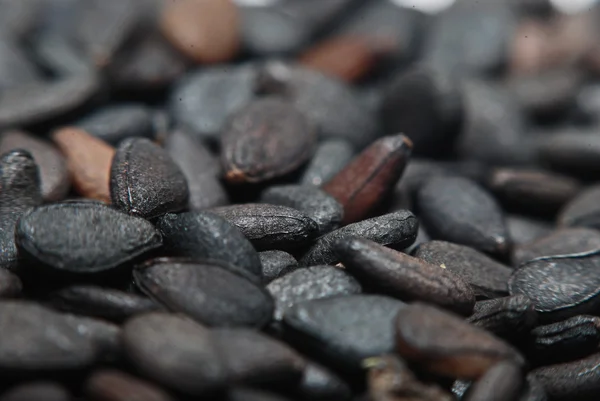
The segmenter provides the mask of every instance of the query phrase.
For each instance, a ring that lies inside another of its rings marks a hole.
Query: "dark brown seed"
[[[18,268],[19,257],[15,237],[15,227],[22,214],[30,208],[42,203],[39,174],[37,166],[30,153],[20,150],[15,150],[3,155],[0,160],[0,250],[0,267],[12,270]]]
[[[156,303],[146,297],[113,289],[94,286],[78,285],[64,288],[51,294],[52,302],[53,306],[63,310],[88,316],[100,318],[120,323],[135,315],[155,310],[161,308]]]
[[[558,217],[558,224],[561,226],[574,227],[572,226],[586,227],[600,229],[600,185],[593,185],[580,192],[575,198],[564,207]]]
[[[184,175],[166,151],[146,138],[130,138],[121,142],[112,161],[110,186],[112,203],[117,208],[127,213],[148,218],[157,217],[169,212],[177,212],[187,208],[189,193],[187,182]]]
[[[581,314],[592,314],[596,312],[600,304],[600,254],[598,248],[594,251],[543,257],[537,258],[523,264],[514,272],[509,281],[509,290],[511,295],[520,294],[527,296],[533,301],[541,319],[546,322],[550,322],[564,319]]]
[[[401,356],[421,364],[429,371],[454,378],[473,379],[478,379],[490,368],[498,362],[511,359],[521,365],[525,362],[518,352],[506,343],[491,334],[464,321],[457,316],[425,304],[416,303],[399,310],[396,321],[396,344]]]
[[[474,182],[464,178],[436,177],[431,179],[418,191],[418,205],[423,223],[428,233],[435,239],[439,239],[473,247],[481,251],[499,255],[506,255],[510,249],[509,239],[502,211],[494,198]]]
[[[449,401],[453,400],[452,396],[437,386],[420,382],[414,374],[405,364],[401,359],[396,356],[390,355],[384,355],[380,357],[374,357],[366,359],[364,364],[367,369],[369,399],[373,401],[413,400],[416,401]]]
[[[240,204],[210,209],[210,211],[224,218],[236,226],[252,243],[258,250],[279,249],[295,249],[318,235],[318,225],[311,219],[300,211],[288,207],[265,204]]]
[[[482,328],[492,333],[501,338],[511,340],[518,339],[520,335],[528,332],[537,323],[537,314],[535,310],[535,306],[530,299],[522,295],[513,296],[493,299],[484,301],[480,301],[475,304],[473,314],[466,320],[475,326]]]
[[[177,130],[169,135],[166,140],[165,148],[171,157],[179,167],[186,178],[189,189],[189,208],[194,211],[200,210],[212,207],[226,205],[229,203],[228,196],[219,179],[221,172],[221,166],[219,160],[214,156],[210,152],[198,139],[187,133],[181,130]]]
[[[187,0],[166,3],[163,8],[160,23],[162,32],[178,50],[196,62],[201,63],[217,63],[226,61],[236,56],[240,43],[240,25],[238,9],[235,3],[229,0]]]
[[[272,250],[270,251],[264,251],[259,253],[259,257],[261,262],[262,268],[263,283],[266,284],[295,270],[298,268],[298,262],[292,255],[283,251]]]
[[[333,139],[323,141],[319,144],[312,158],[303,173],[300,182],[304,185],[309,185],[320,186],[331,179],[350,162],[354,154],[352,146],[349,142],[342,139]]]
[[[548,235],[515,248],[513,256],[513,265],[518,266],[528,261],[536,258],[556,255],[587,252],[600,248],[600,233],[595,230],[584,228],[564,228],[555,230]]]
[[[571,362],[543,367],[534,370],[530,373],[537,378],[541,383],[548,395],[549,399],[560,401],[590,401],[596,399],[600,391],[600,354],[597,353],[586,358]]]
[[[327,193],[313,186],[301,185],[286,185],[284,186],[272,186],[262,193],[260,199],[261,203],[265,203],[290,207],[298,210],[304,213],[318,225],[319,235],[323,235],[338,228],[342,220],[344,214],[344,210],[341,204],[337,202],[335,198],[331,196]]]
[[[558,210],[578,193],[581,187],[578,180],[547,172],[529,169],[520,169],[498,168],[493,171],[487,184],[489,188],[507,207],[528,213],[554,215]]]
[[[274,305],[271,296],[262,288],[245,278],[215,264],[199,262],[185,259],[176,259],[161,258],[152,260],[134,270],[135,283],[141,290],[158,303],[173,311],[184,313],[200,323],[210,326],[252,326],[261,327],[270,321],[273,313]]]
[[[323,190],[331,195],[341,203],[344,209],[344,217],[342,224],[350,224],[368,217],[381,203],[393,188],[396,183],[401,176],[411,154],[412,142],[403,135],[397,135],[380,139],[369,146],[350,163],[328,182],[323,186]]]
[[[366,286],[370,286],[378,292],[382,292],[406,301],[426,301],[457,312],[464,315],[469,315],[472,311],[475,301],[475,296],[469,285],[458,276],[442,267],[430,264],[421,260],[390,249],[371,241],[355,237],[339,239],[334,245],[334,250],[345,267]]]
[[[153,384],[142,380],[123,372],[112,370],[100,370],[92,374],[87,380],[85,384],[85,394],[92,401],[171,401],[174,399],[160,388]]]
[[[50,143],[21,131],[8,131],[0,135],[0,154],[17,149],[22,149],[28,151],[33,157],[40,170],[41,188],[42,195],[45,201],[59,201],[65,198],[69,190],[70,180],[66,162],[62,154]]]
[[[124,326],[122,339],[125,352],[131,363],[144,375],[167,387],[186,393],[194,395],[201,395],[220,388],[224,386],[226,378],[225,370],[214,343],[213,334],[206,328],[183,317],[161,313],[150,313],[130,319]]]
[[[94,137],[85,131],[75,128],[63,128],[53,133],[52,138],[67,159],[73,185],[79,194],[86,198],[96,199],[106,203],[110,203],[110,184],[111,164],[115,155],[115,149],[110,145],[100,139]]]
[[[415,240],[417,236],[419,224],[415,216],[409,211],[403,210],[396,212],[365,220],[343,227],[319,238],[315,243],[302,257],[299,261],[300,266],[310,266],[328,264],[336,264],[339,260],[333,249],[333,244],[338,240],[351,237],[361,237],[375,242],[382,245],[389,245],[399,249],[404,249],[411,245]]]
[[[489,298],[506,295],[508,291],[507,283],[509,278],[512,273],[512,269],[469,247],[442,241],[430,241],[420,245],[416,251],[415,256],[435,266],[438,266],[451,272],[459,276],[472,286],[475,293],[478,297]]]
[[[310,158],[313,150],[315,133],[313,128],[306,118],[290,103],[275,97],[268,97],[254,101],[233,115],[224,129],[221,139],[221,156],[226,178],[230,183],[260,182],[284,175],[296,169]]]
[[[57,383],[40,381],[38,382],[31,382],[18,385],[3,393],[0,399],[2,401],[34,401],[38,400],[51,401],[70,401],[71,397],[67,390]]]
[[[350,275],[343,270],[336,267],[328,266],[314,266],[307,268],[301,268],[272,281],[266,288],[269,293],[273,296],[275,303],[275,320],[282,320],[283,316],[287,309],[300,302],[337,296],[355,294],[361,293],[362,289],[359,283]]]
[[[478,381],[473,384],[469,390],[465,401],[486,401],[490,400],[505,401],[512,401],[516,399],[520,393],[523,383],[523,371],[521,367],[511,362],[505,361],[497,364],[488,370]]]

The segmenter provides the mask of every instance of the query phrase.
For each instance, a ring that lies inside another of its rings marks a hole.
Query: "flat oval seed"
[[[513,363],[504,361],[499,363],[488,370],[478,381],[473,384],[469,390],[465,401],[487,401],[491,399],[499,401],[512,401],[516,399],[520,393],[523,382],[523,372],[521,367]]]
[[[368,217],[381,203],[393,188],[402,174],[411,154],[412,142],[403,135],[396,135],[382,138],[373,143],[362,152],[350,163],[328,182],[323,186],[323,190],[328,193],[340,202],[344,209],[344,218],[342,224],[354,223]]]
[[[319,235],[325,234],[339,227],[344,211],[342,205],[333,197],[318,188],[312,186],[288,185],[271,187],[262,193],[260,200],[263,203],[285,206],[296,209],[304,213],[318,225]]]
[[[67,162],[61,153],[50,143],[34,136],[21,131],[8,131],[0,135],[0,154],[17,149],[23,149],[29,152],[33,157],[40,170],[41,188],[42,195],[45,201],[60,201],[67,195],[70,185],[70,179],[67,167]]]
[[[570,202],[562,210],[558,217],[558,225],[565,227],[584,227],[600,229],[600,201],[600,185],[592,185],[581,192]]]
[[[263,283],[266,284],[295,270],[298,268],[298,262],[292,255],[283,251],[272,250],[270,251],[264,251],[259,253],[259,257],[261,262],[262,268]]]
[[[154,300],[172,310],[184,313],[201,323],[211,326],[251,326],[262,327],[271,320],[274,307],[273,300],[265,290],[245,278],[216,265],[183,259],[158,258],[148,262],[134,271],[135,284],[145,293]]]
[[[334,250],[346,268],[366,286],[370,286],[375,290],[401,299],[405,301],[425,301],[433,303],[465,315],[469,315],[475,303],[475,296],[469,285],[455,274],[440,267],[364,239],[354,237],[338,240],[334,245]]]
[[[521,334],[528,332],[533,328],[537,321],[537,315],[533,302],[528,298],[522,295],[517,295],[513,296],[500,298],[476,302],[473,313],[467,320],[467,321],[475,326],[482,328],[492,333],[501,338],[511,340],[518,339]]]
[[[352,146],[348,141],[341,139],[331,139],[320,142],[312,158],[308,163],[306,168],[303,173],[300,183],[304,185],[309,185],[320,186],[331,179],[350,162],[354,154]]]
[[[423,365],[427,370],[449,377],[465,379],[478,379],[491,367],[502,360],[511,360],[521,365],[525,362],[518,352],[509,345],[491,334],[464,321],[457,316],[434,307],[419,303],[415,303],[405,308],[400,310],[396,319],[396,341],[397,349],[401,356]]]
[[[581,314],[590,314],[596,312],[600,304],[600,254],[598,250],[590,252],[543,257],[527,262],[514,272],[509,281],[509,290],[512,295],[521,294],[527,296],[533,301],[541,319],[546,322],[564,319]]]
[[[237,227],[218,215],[208,212],[188,212],[179,214],[168,214],[160,218],[156,226],[161,232],[166,253],[170,256],[178,256],[199,259],[207,259],[221,261],[231,265],[233,269],[240,273],[248,275],[248,278],[259,280],[262,278],[262,268],[259,256],[250,242]]]
[[[283,206],[264,204],[239,204],[235,205],[210,209],[210,211],[224,218],[238,228],[252,243],[258,250],[277,249],[290,249],[297,248],[318,235],[318,227],[316,223],[303,213],[295,209]]]
[[[563,228],[552,231],[547,235],[536,240],[515,248],[513,255],[513,264],[517,266],[536,258],[556,255],[587,252],[600,248],[600,233],[595,230],[584,228]]]
[[[111,164],[115,155],[115,149],[105,142],[92,136],[85,131],[75,128],[64,128],[52,133],[53,140],[66,157],[70,172],[73,184],[78,193],[84,197],[99,200],[110,204],[110,184]]]
[[[232,183],[260,182],[284,175],[294,170],[307,161],[312,153],[314,144],[314,129],[308,121],[291,103],[276,97],[266,97],[254,101],[232,115],[221,137],[221,157],[226,180]]]
[[[418,205],[423,222],[429,234],[435,239],[440,239],[473,247],[482,251],[495,254],[504,255],[509,251],[509,239],[502,211],[496,201],[485,191],[472,181],[464,178],[436,177],[428,181],[418,193]]]
[[[358,294],[362,289],[359,283],[351,276],[343,270],[335,267],[327,266],[316,266],[308,268],[302,268],[294,271],[274,280],[266,287],[268,292],[272,295],[275,301],[275,320],[281,320],[287,309],[300,302],[343,295]]]
[[[419,223],[414,215],[408,211],[402,210],[397,212],[384,215],[348,225],[323,236],[318,239],[315,243],[302,257],[299,261],[300,266],[310,266],[328,264],[334,264],[339,261],[333,249],[333,245],[337,240],[352,237],[361,237],[373,241],[382,245],[392,245],[400,249],[406,248],[414,242],[417,236]]]
[[[22,253],[33,260],[30,269],[44,268],[54,272],[70,273],[82,275],[106,271],[116,268],[133,259],[160,246],[162,242],[159,232],[146,220],[124,214],[101,204],[89,203],[65,203],[39,207],[24,214],[18,224],[16,232],[16,241]]]
[[[469,247],[442,241],[430,241],[420,245],[415,252],[415,256],[433,265],[441,267],[460,276],[473,287],[475,294],[479,297],[492,298],[505,295],[509,292],[507,284],[509,278],[512,273],[511,269],[493,260],[486,255],[475,250]]]
[[[153,218],[169,212],[181,211],[187,207],[189,194],[187,182],[184,175],[165,150],[145,138],[130,138],[121,142],[117,150],[112,163],[110,177],[110,189],[112,202],[115,207],[130,214],[137,215],[147,218]]]
[[[36,400],[55,401],[69,401],[72,399],[67,390],[57,383],[40,381],[36,381],[18,385],[3,393],[0,399],[2,401],[32,401]]]

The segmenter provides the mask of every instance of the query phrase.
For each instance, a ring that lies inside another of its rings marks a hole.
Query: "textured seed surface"
[[[479,378],[491,367],[502,360],[512,360],[522,365],[523,360],[519,353],[509,345],[491,334],[464,321],[457,316],[425,304],[415,303],[399,311],[396,320],[396,343],[397,349],[401,356],[419,363],[431,371],[454,378],[475,379]]]
[[[562,210],[558,217],[558,222],[560,226],[567,227],[587,227],[596,229],[600,228],[600,209],[598,206],[600,198],[600,186],[590,186],[580,193],[570,202]]]
[[[518,266],[528,261],[536,258],[564,254],[588,252],[600,248],[600,233],[595,230],[584,228],[561,228],[553,231],[547,235],[536,240],[515,248],[513,256],[514,265]]]
[[[238,228],[252,243],[258,250],[279,249],[283,250],[296,247],[318,236],[318,225],[306,215],[295,209],[289,207],[265,204],[240,204],[236,205],[220,207],[209,210],[222,217]]]
[[[155,135],[152,123],[152,115],[150,109],[141,104],[129,103],[107,107],[89,115],[76,123],[76,126],[94,136],[116,147],[121,140],[131,137],[146,137],[152,139]]]
[[[354,237],[340,240],[334,244],[334,250],[339,257],[344,266],[366,286],[406,301],[424,301],[433,303],[465,315],[469,315],[475,303],[475,296],[469,285],[457,275],[440,267],[383,246],[368,240]]]
[[[100,370],[91,375],[85,383],[85,394],[93,400],[106,401],[119,401],[128,399],[137,400],[137,399],[151,401],[173,401],[172,397],[159,387],[153,384],[135,377],[127,373],[115,370]]]
[[[306,185],[302,186],[298,185],[286,185],[284,186],[275,186],[271,187],[262,193],[260,200],[263,203],[285,206],[296,209],[304,213],[318,225],[319,234],[323,235],[339,227],[344,213],[344,209],[340,203],[333,197],[318,188]]]
[[[201,323],[210,326],[262,326],[270,321],[274,309],[273,301],[267,292],[247,279],[219,266],[209,263],[195,262],[191,260],[162,258],[153,260],[138,268],[134,273],[136,285],[151,298],[174,312],[181,312]]]
[[[298,261],[290,254],[284,251],[272,250],[270,251],[264,251],[259,253],[259,257],[262,265],[262,271],[263,283],[267,284],[272,281],[289,273],[297,269],[298,267]]]
[[[64,203],[38,207],[24,214],[20,220],[16,230],[16,239],[20,250],[35,261],[36,266],[40,264],[52,270],[83,274],[110,270],[160,246],[162,241],[159,233],[150,223],[143,219],[127,215],[103,205],[92,203]]]
[[[273,297],[275,301],[275,320],[281,320],[287,309],[300,302],[342,295],[358,294],[362,290],[360,284],[350,275],[343,270],[336,267],[326,266],[315,266],[307,268],[301,268],[272,281],[266,288]]]
[[[28,151],[33,157],[39,168],[42,195],[45,201],[60,201],[67,195],[70,185],[70,180],[66,161],[63,155],[50,143],[34,136],[21,131],[8,131],[0,135],[0,155],[12,150],[21,149]]]
[[[305,116],[290,103],[281,98],[273,97],[268,97],[255,100],[231,116],[221,136],[221,157],[226,179],[231,183],[260,182],[284,175],[296,169],[308,159],[312,153],[314,144],[314,129]]]
[[[438,266],[460,276],[473,287],[475,294],[479,297],[493,298],[497,296],[506,295],[508,291],[507,283],[509,278],[512,273],[511,269],[495,261],[486,255],[474,249],[469,247],[442,241],[430,241],[420,245],[416,251],[415,256],[435,266]]]
[[[238,228],[220,216],[209,212],[186,212],[179,214],[168,214],[160,218],[157,225],[162,234],[165,252],[170,255],[200,259],[207,259],[221,261],[232,265],[233,269],[239,272],[246,273],[259,280],[262,275],[262,267],[260,259],[255,249]]]
[[[302,174],[301,183],[305,185],[309,185],[320,186],[328,181],[332,178],[344,167],[350,162],[354,154],[352,146],[347,140],[340,139],[325,140],[320,142],[307,166]]]
[[[480,301],[475,304],[473,314],[466,320],[475,326],[482,328],[504,339],[512,339],[521,334],[530,330],[537,323],[537,314],[533,302],[528,298],[522,295],[513,296]]]
[[[416,239],[419,224],[415,216],[409,211],[402,210],[397,212],[384,215],[348,225],[332,232],[319,238],[311,248],[307,251],[299,261],[299,264],[303,266],[311,266],[325,264],[334,264],[339,261],[338,256],[334,253],[333,244],[337,241],[345,238],[354,237],[361,237],[373,241],[382,245],[393,245],[400,249],[408,248]]]
[[[79,194],[87,198],[96,199],[108,203],[110,202],[110,184],[111,164],[115,155],[115,149],[105,142],[92,136],[85,131],[75,128],[64,128],[53,133],[52,138],[54,142],[65,155],[68,165],[73,185]]]
[[[184,175],[166,151],[144,138],[131,138],[122,141],[116,151],[112,164],[110,174],[110,189],[112,202],[116,208],[130,214],[137,215],[147,218],[156,217],[169,212],[181,211],[187,207],[189,194],[187,182]]]
[[[394,347],[394,337],[393,333],[394,317],[406,305],[402,302],[388,297],[373,295],[352,295],[311,301],[298,304],[287,311],[284,317],[285,326],[298,341],[298,346],[303,346],[306,350],[317,358],[344,369],[358,369],[363,359],[392,351]]]
[[[382,138],[372,144],[362,152],[336,175],[323,186],[323,190],[338,200],[344,209],[343,225],[359,221],[369,216],[389,193],[401,176],[411,154],[412,142],[403,135],[396,135]]]
[[[497,254],[505,254],[509,249],[509,240],[503,214],[497,202],[485,191],[473,182],[462,178],[440,178],[432,178],[418,193],[418,204],[422,219],[428,233],[435,239],[439,239],[469,246],[482,251]]]
[[[600,253],[595,251],[544,257],[532,260],[524,264],[514,272],[509,281],[509,290],[512,295],[521,294],[527,296],[533,301],[541,319],[548,320],[554,320],[571,317],[580,314],[591,313],[596,310],[600,301]]]

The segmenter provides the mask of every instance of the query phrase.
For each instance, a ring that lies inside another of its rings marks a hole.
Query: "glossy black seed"
[[[552,231],[548,235],[515,248],[513,255],[513,265],[518,266],[530,260],[541,257],[565,254],[587,252],[600,248],[600,232],[591,229],[583,228],[565,228]]]
[[[0,267],[10,269],[16,269],[18,265],[19,255],[15,241],[15,227],[22,214],[31,207],[41,204],[42,200],[38,168],[30,153],[20,150],[15,150],[2,155],[0,162],[0,250]]]
[[[475,303],[475,296],[469,284],[453,273],[440,267],[364,239],[354,237],[339,240],[334,245],[334,250],[345,267],[365,285],[378,292],[385,293],[406,301],[427,301],[457,312],[466,315],[470,314]]]
[[[512,243],[517,247],[524,244],[538,239],[544,237],[550,233],[552,229],[551,225],[545,222],[521,216],[513,215],[506,216],[506,222]]]
[[[188,205],[189,209],[195,211],[217,206],[227,205],[229,203],[228,196],[222,184],[219,179],[222,169],[218,158],[212,155],[205,145],[197,138],[181,130],[177,130],[168,136],[165,142],[165,148],[172,158],[178,165],[185,176],[188,184],[189,192],[189,200]]]
[[[354,153],[352,146],[348,141],[341,139],[329,139],[321,142],[317,147],[312,158],[308,163],[301,177],[300,183],[304,185],[309,185],[320,186],[327,182],[332,178],[353,159]]]
[[[543,257],[527,262],[514,272],[509,281],[509,290],[512,295],[521,294],[530,298],[539,314],[541,320],[546,322],[559,320],[582,314],[595,314],[600,306],[600,256],[598,250],[590,252]]]
[[[167,255],[220,261],[232,266],[235,271],[248,274],[250,278],[261,279],[262,273],[262,266],[259,256],[253,246],[237,227],[218,215],[208,212],[187,212],[179,214],[168,214],[160,218],[157,225],[162,234],[165,252]]]
[[[183,173],[165,150],[145,138],[130,138],[121,142],[117,149],[112,163],[110,184],[111,198],[115,207],[130,214],[137,215],[147,218],[153,218],[169,212],[181,211],[187,207],[189,192],[187,182]]]
[[[288,310],[284,317],[284,321],[286,332],[290,339],[296,342],[297,346],[310,353],[316,358],[331,366],[346,370],[354,371],[360,368],[363,359],[392,351],[394,347],[393,327],[396,313],[406,305],[402,302],[388,297],[373,295],[352,295],[311,301],[299,304]]]
[[[185,314],[203,324],[211,326],[263,326],[271,320],[274,306],[272,298],[266,291],[247,279],[211,262],[197,262],[186,259],[177,259],[159,258],[148,262],[134,271],[134,278],[137,286],[151,298],[168,309]]]
[[[507,254],[510,245],[507,231],[502,211],[493,197],[471,180],[460,178],[451,178],[437,177],[431,179],[418,191],[418,205],[423,223],[428,233],[434,238],[469,246],[484,252],[501,255]]]
[[[500,401],[513,401],[520,394],[523,383],[523,372],[521,367],[511,362],[501,362],[488,370],[480,379],[471,386],[465,399],[467,401],[486,401],[492,399]]]
[[[322,74],[318,72],[276,61],[272,61],[265,64],[261,69],[258,81],[258,88],[261,93],[287,95],[299,111],[305,114],[316,127],[322,139],[341,138],[352,143],[356,149],[362,149],[377,138],[377,133],[375,116],[363,106],[354,90],[340,81]]]
[[[558,224],[561,226],[574,227],[572,226],[600,229],[600,207],[598,206],[600,203],[600,186],[596,185],[593,185],[580,192],[572,201],[565,205],[558,217]]]
[[[304,213],[318,225],[319,234],[323,235],[339,227],[344,212],[341,204],[335,199],[320,189],[312,186],[290,185],[284,186],[273,186],[263,192],[260,201],[264,203],[291,207]]]
[[[104,141],[116,146],[123,140],[130,137],[146,137],[152,140],[155,135],[154,128],[152,122],[152,115],[151,110],[141,104],[130,103],[111,106],[98,110],[78,121],[75,125],[92,135]]]
[[[506,295],[508,291],[507,283],[509,278],[512,273],[511,269],[499,263],[482,253],[474,249],[469,247],[442,241],[431,241],[423,244],[416,250],[415,256],[433,265],[441,267],[460,276],[473,287],[475,293],[478,297],[489,298]]]
[[[473,313],[467,320],[467,321],[476,326],[485,329],[502,338],[510,340],[518,339],[520,335],[529,331],[537,323],[537,314],[533,302],[528,298],[522,295],[517,295],[513,296],[500,298],[476,302]]]
[[[397,212],[388,214],[351,224],[336,230],[319,238],[311,248],[305,253],[299,261],[299,264],[303,266],[310,266],[326,264],[334,264],[339,260],[333,249],[333,244],[337,241],[345,238],[354,237],[361,237],[383,245],[389,245],[399,249],[404,249],[411,245],[416,239],[419,224],[415,216],[409,211],[402,210]]]
[[[0,398],[1,401],[32,401],[36,400],[55,401],[67,401],[71,400],[71,396],[61,384],[47,381],[37,381],[35,382],[29,382],[15,386],[4,392]]]
[[[283,251],[273,250],[269,251],[264,251],[259,253],[259,257],[261,262],[262,268],[263,283],[267,284],[268,283],[293,271],[298,268],[298,262],[292,255]]]
[[[87,285],[77,285],[64,288],[51,294],[51,304],[59,309],[83,315],[100,318],[119,323],[123,322],[133,316],[143,313],[155,310],[161,308],[156,303],[146,297],[113,289]]]
[[[68,273],[82,275],[112,270],[148,252],[161,246],[162,240],[159,232],[146,220],[124,214],[101,204],[76,202],[42,206],[25,213],[19,221],[16,231],[16,238],[20,251],[34,262],[27,266],[32,269],[43,269],[56,273]]]
[[[285,314],[286,310],[298,303],[311,300],[360,293],[362,289],[359,283],[350,275],[342,269],[330,266],[315,266],[307,268],[301,268],[272,281],[266,288],[273,297],[275,301],[275,320],[281,320]]]
[[[578,359],[594,353],[600,343],[600,318],[594,316],[580,315],[560,322],[538,327],[531,331],[531,341],[527,349],[529,353],[529,358],[539,364],[546,365],[556,363],[565,362]]]
[[[318,235],[318,227],[316,223],[302,212],[288,207],[265,204],[239,204],[210,209],[210,211],[222,217],[237,227],[252,243],[259,250],[279,249],[284,250],[297,248]]]
[[[305,399],[320,400],[345,400],[350,398],[351,392],[349,385],[335,374],[326,368],[315,363],[308,363],[305,368],[303,374],[302,379],[296,391]]]
[[[229,116],[240,109],[252,100],[257,67],[250,65],[239,66],[233,66],[206,68],[191,73],[176,84],[169,101],[169,109],[177,125],[189,131],[194,135],[204,138],[216,140],[222,131]]]

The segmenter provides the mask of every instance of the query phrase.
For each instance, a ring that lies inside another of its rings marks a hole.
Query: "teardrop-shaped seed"
[[[501,255],[505,255],[509,250],[509,238],[502,211],[493,197],[471,180],[461,178],[437,177],[432,179],[422,187],[418,194],[418,205],[423,223],[429,234],[435,239],[439,239],[466,245],[485,252]]]
[[[362,220],[372,214],[376,207],[383,202],[402,174],[411,154],[412,142],[403,135],[396,135],[382,138],[373,143],[364,150],[335,176],[323,186],[323,190],[328,193],[340,202],[344,209],[344,218],[342,224],[347,224]]]
[[[17,243],[21,252],[33,261],[27,266],[32,269],[42,269],[50,271],[83,275],[112,270],[162,245],[160,233],[146,220],[119,212],[109,207],[93,203],[64,203],[42,206],[32,210],[23,215],[18,224],[16,232]]]
[[[472,248],[443,241],[430,241],[420,245],[416,251],[415,256],[433,265],[441,267],[460,276],[473,287],[475,294],[479,297],[492,298],[505,295],[509,292],[507,284],[509,278],[513,270],[497,262],[486,255]]]
[[[160,218],[157,225],[162,235],[166,254],[173,256],[187,257],[195,259],[205,259],[221,261],[231,265],[235,270],[252,278],[260,280],[262,276],[262,268],[260,259],[255,249],[238,228],[220,216],[209,212],[187,212],[179,214],[168,214]]]
[[[537,314],[533,302],[528,298],[522,295],[511,296],[476,302],[473,313],[467,320],[471,324],[484,329],[492,333],[501,338],[511,340],[518,339],[520,335],[529,331],[537,323]]]
[[[187,182],[184,175],[165,150],[145,138],[130,138],[121,142],[114,157],[111,168],[110,190],[112,202],[115,207],[127,213],[148,218],[156,217],[169,212],[181,211],[187,207],[189,194]]]
[[[313,151],[315,134],[313,128],[306,118],[290,103],[277,97],[267,97],[252,102],[236,113],[231,117],[221,136],[221,149],[222,161],[225,172],[225,177],[230,183],[260,182],[284,175],[293,171],[309,159]]]
[[[325,234],[339,227],[344,213],[343,207],[336,199],[320,189],[313,186],[288,185],[271,187],[262,193],[260,200],[263,203],[285,206],[296,209],[304,213],[318,225],[319,235]]]
[[[558,224],[561,226],[574,227],[572,226],[600,229],[600,185],[594,185],[587,188],[577,195],[572,201],[565,205],[558,217]]]
[[[513,264],[517,266],[536,258],[556,255],[587,252],[600,248],[600,232],[592,229],[584,228],[563,228],[552,231],[548,235],[515,248],[513,255]]]
[[[237,227],[252,243],[258,250],[277,249],[287,250],[297,248],[318,235],[318,224],[303,213],[289,207],[265,204],[239,204],[235,205],[210,209],[210,211],[222,217]]]
[[[458,316],[429,305],[419,303],[415,303],[399,311],[396,321],[396,339],[397,349],[401,356],[422,365],[429,371],[454,378],[473,379],[479,378],[491,367],[502,360],[511,360],[521,365],[524,363],[522,356],[508,344],[491,334],[464,321]]]
[[[371,287],[378,292],[382,292],[406,301],[425,301],[430,302],[464,315],[469,315],[475,303],[475,296],[469,285],[458,276],[451,272],[440,267],[383,246],[362,238],[351,237],[338,240],[334,245],[334,250],[345,267],[365,285]]]
[[[411,245],[415,240],[417,236],[419,223],[414,215],[408,211],[402,210],[397,212],[388,214],[351,224],[334,231],[319,238],[315,243],[302,257],[298,263],[303,266],[310,266],[328,264],[334,264],[339,261],[338,257],[333,250],[333,245],[337,240],[352,237],[361,237],[373,241],[382,245],[392,245],[399,249],[404,249]]]
[[[551,256],[534,259],[524,264],[514,272],[509,281],[509,290],[512,295],[521,294],[527,296],[533,301],[541,319],[546,322],[556,321],[581,314],[592,314],[598,311],[600,304],[600,251],[596,250],[589,252]]]
[[[152,260],[134,270],[134,278],[137,286],[150,297],[171,310],[184,313],[200,323],[212,326],[263,326],[271,320],[274,306],[271,296],[262,288],[245,278],[217,265],[188,259],[168,258],[161,258]]]

